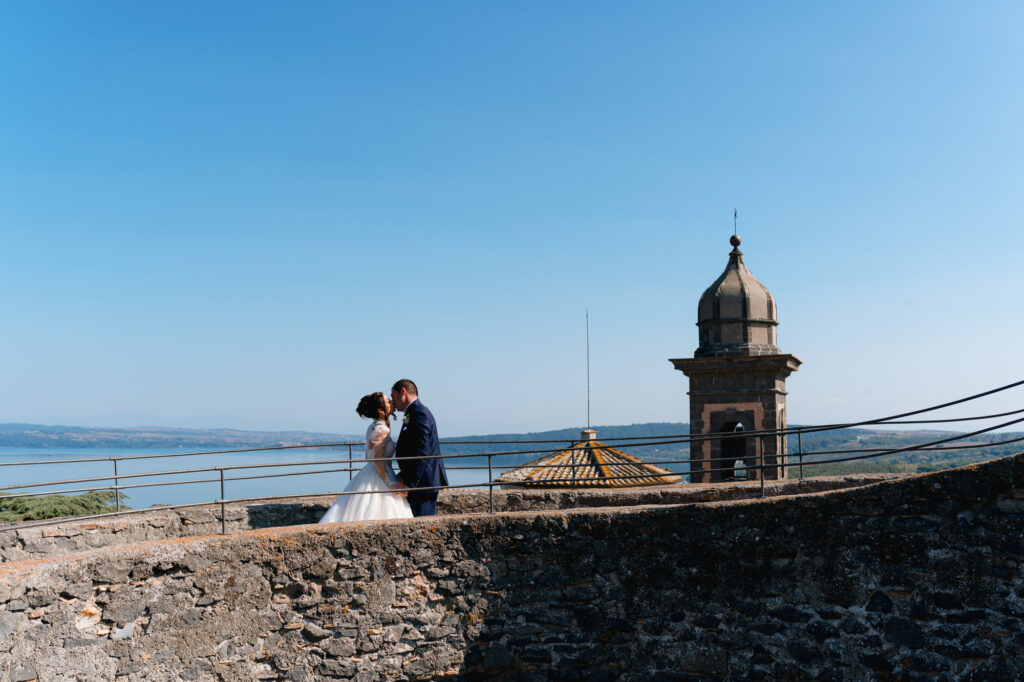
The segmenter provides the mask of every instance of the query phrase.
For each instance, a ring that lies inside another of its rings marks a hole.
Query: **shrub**
[[[35,497],[0,497],[0,522],[7,522],[37,520],[68,516],[80,516],[112,512],[116,510],[116,502],[113,491],[93,491],[74,496],[68,495],[54,495]],[[122,509],[129,509],[122,503],[128,496],[121,492]]]

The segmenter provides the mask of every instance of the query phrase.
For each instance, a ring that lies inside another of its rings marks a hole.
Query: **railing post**
[[[353,447],[350,443],[348,446],[349,454],[348,470],[349,480],[351,481],[353,477],[352,469],[353,467]]]
[[[220,481],[220,495],[221,517],[222,534],[226,534],[225,496],[225,487],[224,470],[218,468]]]
[[[798,447],[800,479],[802,483],[804,477],[803,470],[803,463],[802,440],[802,431],[798,431]]]
[[[760,448],[760,462],[761,466],[760,473],[760,494],[763,499],[766,496],[765,485],[765,476],[767,471],[764,444],[764,435],[759,436]]]
[[[571,488],[574,489],[576,488],[576,470],[575,453],[578,451],[575,449],[571,449],[570,452],[571,481]]]
[[[112,458],[114,469],[114,488],[116,508],[117,513],[121,511],[118,471],[118,458]]]
[[[488,483],[489,491],[489,512],[494,513],[493,491],[494,482],[492,464],[492,455],[488,453],[488,471],[489,485]]]

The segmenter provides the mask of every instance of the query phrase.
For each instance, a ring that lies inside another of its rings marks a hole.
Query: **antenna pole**
[[[736,208],[734,208],[734,236],[736,236],[737,232],[737,220],[738,212]]]
[[[587,429],[589,430],[591,426],[590,405],[590,356],[589,333],[589,308],[586,311],[586,361],[587,383]]]

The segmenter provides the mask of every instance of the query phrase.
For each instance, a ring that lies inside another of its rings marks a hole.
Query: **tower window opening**
[[[720,480],[725,481],[741,478],[746,479],[748,474],[745,463],[746,455],[746,445],[747,437],[741,435],[745,429],[739,421],[731,421],[722,425],[720,433],[727,434],[719,440],[720,454],[717,464],[716,469],[720,469],[719,474]]]

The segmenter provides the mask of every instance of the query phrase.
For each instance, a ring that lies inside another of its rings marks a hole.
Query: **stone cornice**
[[[759,373],[772,372],[784,378],[798,369],[802,362],[794,356],[789,354],[780,354],[776,355],[704,357],[692,358],[669,359],[675,368],[688,376],[701,375],[711,373],[718,373],[725,369],[731,372]]]

